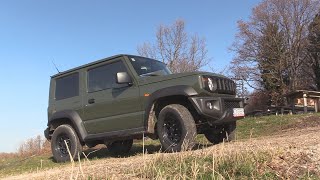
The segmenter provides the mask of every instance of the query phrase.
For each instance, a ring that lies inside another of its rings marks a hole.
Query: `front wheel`
[[[232,122],[232,123],[222,125],[218,125],[214,127],[209,128],[204,134],[208,141],[214,144],[216,144],[226,141],[226,142],[235,140],[235,134],[236,126],[236,122]]]
[[[53,155],[54,158],[56,162],[65,162],[70,161],[70,158],[74,159],[72,160],[77,160],[79,155],[80,156],[82,151],[82,147],[78,137],[74,129],[69,125],[65,124],[66,125],[61,125],[56,128],[53,133],[51,143],[51,147]]]
[[[164,151],[171,152],[178,152],[182,150],[189,150],[194,146],[195,142],[195,138],[197,134],[195,122],[193,117],[187,108],[181,105],[177,104],[172,104],[164,107],[160,112],[158,117],[157,128],[158,136],[161,143]]]

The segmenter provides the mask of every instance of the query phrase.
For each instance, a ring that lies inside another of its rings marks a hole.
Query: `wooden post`
[[[304,107],[304,113],[307,113],[307,94],[305,93],[303,93],[303,97]]]
[[[314,104],[315,108],[314,106],[315,109],[315,113],[318,113],[319,107],[319,103],[318,105],[319,101],[319,98],[315,98],[314,100]]]
[[[291,113],[292,114],[296,113],[295,112],[295,97],[291,97],[290,99]]]

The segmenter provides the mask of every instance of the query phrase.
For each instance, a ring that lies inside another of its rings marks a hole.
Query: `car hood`
[[[155,83],[163,81],[166,81],[174,79],[182,78],[190,76],[195,76],[206,75],[219,77],[226,78],[228,78],[219,74],[212,73],[206,72],[187,72],[185,73],[178,73],[166,75],[155,76],[141,77],[139,79],[139,83],[140,85],[144,85],[148,84]]]

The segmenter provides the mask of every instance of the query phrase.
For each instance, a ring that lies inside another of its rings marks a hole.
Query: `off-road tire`
[[[118,154],[120,155],[128,153],[131,149],[133,144],[133,139],[128,139],[130,140],[123,140],[115,141],[111,143],[108,143],[107,145],[107,149],[113,154]]]
[[[73,160],[77,160],[78,158],[78,154],[81,155],[82,151],[82,146],[77,135],[75,131],[70,125],[65,124],[59,126],[54,130],[51,141],[51,147],[53,155],[54,160],[57,162],[65,162],[70,161],[69,151],[70,153]],[[68,147],[67,149],[67,147],[64,141],[66,141],[68,145]]]
[[[178,152],[184,150],[190,150],[194,146],[197,133],[195,122],[193,117],[187,108],[179,104],[172,104],[164,107],[160,112],[158,116],[157,129],[158,136],[162,146],[162,150],[166,152]]]
[[[217,144],[223,142],[227,142],[235,140],[236,122],[232,122],[232,123],[225,124],[220,126],[213,127],[207,130],[204,134],[208,141],[214,144]]]

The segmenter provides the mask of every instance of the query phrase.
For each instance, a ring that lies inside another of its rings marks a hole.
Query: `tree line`
[[[319,1],[309,0],[264,0],[252,10],[252,14],[247,21],[239,20],[238,25],[239,32],[231,49],[235,52],[236,56],[231,63],[231,71],[234,76],[243,80],[251,87],[255,90],[255,94],[268,99],[266,105],[285,105],[284,95],[295,90],[301,89],[306,90],[320,90],[320,30]]]
[[[239,20],[237,25],[238,29],[235,40],[230,49],[235,53],[235,57],[233,58],[229,67],[229,72],[228,76],[234,79],[241,80],[253,89],[256,96],[254,99],[265,98],[265,104],[270,105],[285,105],[284,95],[297,89],[312,90],[320,90],[320,2],[313,0],[264,0],[252,9],[251,15],[247,21]],[[197,71],[206,66],[210,61],[206,44],[206,39],[195,34],[188,34],[185,30],[185,22],[182,20],[177,20],[173,25],[160,25],[157,30],[155,42],[146,42],[136,48],[140,55],[160,60],[166,63],[173,72],[182,72]]]

